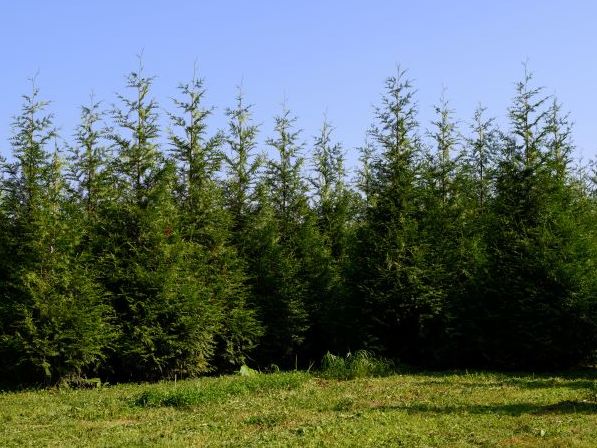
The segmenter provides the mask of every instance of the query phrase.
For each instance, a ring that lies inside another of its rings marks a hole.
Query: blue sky
[[[522,61],[528,60],[538,85],[546,86],[546,93],[555,93],[573,115],[578,155],[591,159],[597,152],[597,56],[597,2],[587,1],[401,1],[209,1],[65,1],[19,0],[0,4],[0,153],[9,154],[10,122],[21,106],[21,95],[30,89],[28,78],[35,74],[43,97],[53,101],[51,108],[63,136],[69,140],[78,119],[80,105],[87,103],[91,90],[108,107],[115,102],[115,92],[123,92],[125,74],[137,67],[136,55],[142,50],[147,73],[156,75],[154,95],[165,110],[173,110],[169,98],[175,95],[177,83],[191,79],[194,62],[208,89],[207,102],[216,107],[212,123],[214,127],[224,127],[223,110],[233,104],[236,86],[242,81],[248,102],[255,103],[254,113],[265,138],[272,133],[272,116],[280,111],[283,99],[298,117],[305,141],[309,144],[321,123],[324,111],[336,127],[336,135],[354,160],[352,149],[362,143],[386,77],[395,73],[397,64],[408,69],[417,89],[421,123],[427,125],[443,88],[465,127],[479,101],[488,107],[490,113],[503,121],[516,82],[523,75]]]

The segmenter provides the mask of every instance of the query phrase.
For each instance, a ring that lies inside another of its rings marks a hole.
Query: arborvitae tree
[[[362,194],[363,205],[366,209],[372,204],[371,200],[373,196],[373,192],[372,187],[373,183],[372,178],[372,166],[374,159],[375,149],[368,139],[366,139],[364,145],[358,148],[360,168],[357,173],[356,185],[358,189]]]
[[[561,181],[565,181],[566,172],[571,160],[571,154],[573,150],[573,145],[571,140],[572,132],[572,126],[569,120],[568,114],[562,116],[561,109],[561,104],[554,97],[552,103],[548,110],[546,120],[546,142],[547,156],[557,176]]]
[[[3,208],[4,252],[13,254],[13,266],[5,265],[4,274],[7,280],[0,285],[5,299],[1,303],[3,316],[2,320],[6,328],[3,332],[4,343],[9,331],[8,325],[17,317],[13,314],[17,311],[18,302],[14,302],[19,294],[18,266],[34,266],[40,256],[34,248],[35,243],[27,238],[38,233],[39,205],[44,188],[44,177],[51,157],[45,149],[55,136],[51,115],[41,115],[49,102],[39,100],[37,87],[33,86],[31,95],[25,96],[21,113],[13,122],[12,150],[15,161],[11,163],[3,162],[2,204]]]
[[[261,335],[261,327],[255,318],[254,313],[246,304],[247,289],[245,285],[244,266],[231,243],[234,228],[230,214],[225,208],[224,192],[217,178],[223,156],[221,147],[223,136],[219,133],[210,138],[206,137],[207,125],[206,121],[211,111],[202,106],[204,91],[202,79],[194,78],[191,83],[179,86],[184,99],[174,101],[182,115],[171,115],[175,128],[181,132],[171,132],[172,152],[178,163],[179,180],[178,191],[183,223],[181,230],[184,240],[193,246],[195,255],[194,266],[198,274],[195,281],[202,284],[209,293],[204,299],[213,306],[210,317],[218,328],[213,340],[217,345],[215,362],[225,370],[243,363]],[[239,125],[241,145],[253,138],[244,131],[244,122]],[[237,203],[235,219],[243,212],[247,204]],[[245,157],[250,149],[243,146],[239,157]],[[236,165],[239,170],[243,170],[245,159]],[[242,175],[239,182],[247,182]],[[239,186],[246,193],[245,184]]]
[[[345,294],[340,321],[338,325],[341,329],[341,337],[344,347],[339,348],[349,351],[357,349],[367,344],[371,345],[370,341],[365,342],[369,337],[368,327],[373,319],[372,314],[365,306],[364,295],[369,295],[369,290],[365,288],[363,282],[372,279],[374,270],[369,268],[368,259],[372,252],[367,245],[368,238],[371,237],[368,229],[369,225],[369,214],[376,202],[376,193],[374,188],[373,167],[377,157],[376,149],[368,135],[362,146],[358,147],[359,157],[359,165],[354,182],[356,189],[354,197],[354,225],[347,249],[347,261],[343,274],[343,281],[345,288]],[[364,318],[364,312],[369,315]]]
[[[244,257],[245,251],[245,239],[249,219],[256,200],[256,194],[255,190],[258,172],[263,163],[263,157],[255,154],[257,143],[258,126],[252,123],[252,106],[244,104],[243,91],[239,88],[235,107],[227,109],[226,114],[229,119],[228,125],[229,129],[226,141],[229,151],[224,154],[225,167],[228,175],[225,184],[225,190],[226,204],[232,220],[232,240],[240,255]]]
[[[421,264],[424,254],[418,244],[417,218],[419,213],[417,176],[420,144],[417,134],[416,108],[413,102],[413,90],[403,71],[399,70],[397,76],[387,78],[385,94],[382,98],[382,106],[376,109],[377,124],[373,126],[369,134],[378,151],[372,163],[365,224],[357,235],[357,246],[352,258],[354,267],[351,276],[354,287],[353,307],[360,320],[361,338],[368,347],[383,350],[388,354],[409,356],[413,355],[421,323],[425,316],[434,315],[436,308],[435,299],[426,289]]]
[[[309,208],[306,185],[301,176],[303,160],[300,154],[299,132],[294,129],[295,118],[286,110],[276,118],[275,136],[267,141],[275,151],[278,158],[267,161],[265,177],[258,189],[258,205],[252,221],[250,264],[256,304],[262,321],[267,324],[261,351],[261,362],[271,362],[287,366],[293,365],[299,359],[304,363],[314,347],[311,342],[319,336],[315,335],[306,341],[312,323],[319,318],[321,296],[327,294],[329,257],[318,233],[316,216]]]
[[[152,78],[146,78],[141,70],[128,76],[128,87],[134,91],[132,100],[122,96],[124,110],[114,109],[113,117],[120,129],[110,134],[117,155],[112,169],[119,188],[114,200],[102,206],[97,242],[102,281],[110,294],[122,333],[110,367],[117,378],[158,378],[179,375],[195,375],[209,369],[209,361],[213,353],[214,335],[219,327],[219,308],[209,299],[211,292],[195,279],[202,274],[200,266],[195,266],[196,251],[185,239],[185,213],[179,211],[173,194],[176,184],[174,164],[165,162],[158,149],[157,103],[149,97]]]
[[[320,230],[328,242],[332,255],[338,262],[342,263],[346,253],[351,202],[352,198],[345,181],[346,174],[344,164],[344,156],[342,146],[332,141],[333,126],[325,119],[319,135],[315,140],[313,155],[313,162],[314,176],[311,182],[315,191],[314,205],[318,216],[318,222]]]
[[[117,179],[112,177],[105,139],[105,129],[101,124],[103,114],[99,109],[100,103],[94,101],[92,96],[90,105],[81,107],[81,119],[74,136],[75,142],[70,149],[69,163],[66,178],[68,182],[69,195],[74,211],[72,219],[78,229],[79,235],[77,239],[79,262],[87,265],[90,273],[95,273],[95,279],[101,278],[101,274],[98,270],[97,249],[103,246],[104,241],[98,237],[101,233],[100,211],[111,201],[116,199],[117,191],[111,183]]]
[[[554,123],[561,123],[560,119],[546,121],[548,113],[542,106],[546,99],[540,96],[540,90],[529,86],[530,76],[526,73],[524,81],[517,85],[517,94],[510,112],[513,136],[506,142],[505,155],[499,166],[496,185],[496,196],[491,205],[491,220],[487,230],[488,264],[488,276],[483,286],[484,300],[476,309],[478,335],[468,334],[474,342],[471,346],[478,362],[505,367],[539,366],[548,367],[571,365],[585,358],[595,346],[595,289],[593,248],[586,244],[588,231],[581,218],[586,215],[584,201],[580,200],[562,177],[561,160],[551,161],[549,156],[550,146],[546,140],[550,132],[560,135],[563,130],[553,130]]]
[[[442,95],[439,106],[435,107],[436,117],[429,132],[431,144],[420,170],[421,189],[418,193],[422,211],[418,219],[419,245],[425,249],[420,262],[421,281],[424,285],[428,302],[433,304],[433,311],[420,319],[418,349],[418,356],[430,363],[443,361],[451,356],[448,336],[454,324],[452,312],[459,297],[468,280],[465,274],[470,255],[465,244],[465,235],[469,232],[470,218],[467,214],[467,208],[471,205],[467,200],[467,187],[466,176],[461,163],[462,157],[460,139],[452,111],[446,98]]]
[[[304,342],[305,334],[309,327],[309,318],[305,303],[306,286],[300,275],[300,263],[295,252],[299,227],[308,209],[306,189],[301,179],[302,158],[299,157],[300,145],[298,141],[299,131],[293,130],[294,119],[286,109],[282,115],[276,117],[276,137],[268,139],[267,143],[276,151],[278,160],[267,160],[265,183],[259,186],[258,208],[254,220],[254,231],[252,235],[251,272],[254,277],[254,286],[255,300],[261,322],[266,323],[266,329],[261,347],[261,361],[290,366],[300,348]]]
[[[439,362],[445,365],[467,365],[469,353],[461,347],[470,345],[469,334],[477,334],[471,329],[477,325],[477,308],[483,306],[484,292],[480,281],[487,268],[486,234],[489,221],[488,208],[494,190],[495,170],[495,161],[501,149],[500,132],[494,124],[494,120],[484,118],[485,108],[477,107],[470,127],[471,135],[463,139],[463,153],[456,164],[455,177],[452,185],[454,194],[452,202],[451,213],[437,229],[441,233],[445,232],[440,245],[451,247],[444,262],[449,266],[451,278],[447,278],[444,287],[449,290],[442,318],[445,326],[445,335],[441,338]]]
[[[202,103],[205,92],[202,79],[194,77],[191,83],[178,86],[184,99],[174,99],[174,103],[183,115],[169,114],[175,129],[170,133],[171,149],[171,154],[178,163],[180,191],[179,201],[189,216],[189,226],[200,228],[205,227],[199,220],[202,215],[196,211],[204,212],[212,210],[211,204],[216,200],[215,195],[208,195],[214,185],[214,176],[220,168],[222,157],[221,146],[223,137],[219,133],[211,137],[206,137],[207,127],[207,119],[212,114],[212,109],[205,109]],[[198,216],[191,216],[194,212]],[[177,133],[178,128],[181,132]]]
[[[329,292],[322,296],[321,310],[319,314],[320,321],[317,323],[320,342],[328,341],[322,348],[329,350],[346,350],[346,334],[351,331],[345,315],[347,289],[344,280],[344,275],[348,267],[349,244],[354,230],[354,218],[358,203],[356,195],[348,187],[345,180],[344,153],[341,145],[333,141],[333,126],[325,119],[319,134],[315,139],[313,151],[313,175],[311,181],[314,191],[313,205],[317,216],[318,229],[326,249],[330,256],[329,276]]]
[[[119,95],[123,108],[113,107],[111,112],[116,128],[107,130],[108,138],[112,141],[115,156],[109,169],[114,173],[113,180],[112,200],[104,204],[100,211],[100,225],[97,230],[96,248],[102,283],[110,294],[121,332],[113,358],[109,367],[118,378],[154,377],[162,373],[170,360],[167,353],[163,353],[161,344],[162,328],[159,316],[162,303],[161,287],[155,265],[163,260],[164,256],[147,226],[151,222],[148,215],[159,212],[159,206],[155,197],[161,189],[159,184],[161,164],[161,159],[157,146],[158,128],[156,111],[159,105],[149,97],[152,78],[145,77],[140,63],[139,71],[130,73],[127,79],[127,87],[133,91],[131,98]]]
[[[24,96],[25,102],[22,111],[13,124],[14,134],[12,141],[14,162],[5,166],[6,179],[3,186],[7,199],[4,203],[5,228],[7,232],[12,264],[7,280],[2,287],[3,299],[0,314],[3,325],[0,347],[3,359],[3,380],[10,382],[34,382],[55,383],[62,380],[82,375],[102,361],[113,334],[107,307],[103,304],[102,291],[77,258],[76,247],[79,235],[73,215],[73,209],[67,198],[60,160],[56,150],[52,157],[46,147],[55,136],[51,115],[43,115],[47,102],[38,100],[38,90],[34,85],[32,95]]]
[[[486,109],[480,106],[475,111],[473,121],[470,127],[473,135],[467,139],[467,144],[466,161],[469,174],[473,183],[476,201],[478,210],[482,211],[491,193],[494,169],[494,163],[499,151],[499,132],[495,126],[493,118],[485,119],[484,116]]]
[[[531,87],[532,75],[525,66],[525,74],[523,80],[516,84],[516,95],[512,105],[509,110],[509,115],[512,127],[512,135],[506,148],[508,149],[506,162],[522,163],[527,168],[532,169],[540,160],[541,151],[550,128],[544,125],[549,112],[542,107],[549,98],[542,95],[542,87]]]
[[[450,107],[447,98],[442,94],[439,105],[434,108],[437,116],[437,120],[432,122],[433,128],[430,132],[430,136],[436,147],[436,161],[432,162],[433,168],[437,169],[437,173],[434,177],[440,182],[438,186],[441,199],[444,204],[447,203],[451,195],[450,187],[454,177],[454,173],[457,163],[455,151],[459,139],[456,130],[456,124],[453,117],[454,112]]]
[[[75,197],[84,213],[87,221],[94,220],[101,203],[111,199],[108,197],[110,190],[109,186],[110,178],[108,169],[108,159],[107,148],[102,140],[106,137],[105,130],[101,125],[103,114],[100,109],[100,103],[94,101],[93,96],[89,105],[81,107],[81,120],[76,130],[75,136],[75,144],[71,149],[70,162],[68,177],[74,190]]]
[[[298,141],[301,130],[295,130],[294,125],[297,117],[292,117],[289,110],[285,108],[282,114],[275,118],[275,137],[268,139],[267,144],[276,151],[278,160],[269,160],[266,167],[267,171],[266,178],[273,206],[279,221],[281,237],[285,239],[292,237],[290,230],[294,230],[308,208],[307,197],[307,188],[302,178],[302,169],[304,160],[300,153],[303,145]]]

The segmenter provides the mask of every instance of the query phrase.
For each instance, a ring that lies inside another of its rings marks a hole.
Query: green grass
[[[344,357],[335,355],[328,352],[323,358],[321,371],[318,374],[324,378],[331,379],[342,379],[346,380],[360,378],[388,376],[396,371],[392,362],[375,356],[371,353],[362,349],[354,354],[350,353]]]
[[[112,386],[95,389],[7,392],[0,394],[0,446],[80,446],[124,447],[147,446],[260,446],[453,447],[529,447],[597,447],[597,373],[589,371],[556,376],[511,375],[490,373],[445,373],[407,374],[348,380],[331,379],[303,373],[283,373],[249,376],[234,376],[152,384],[133,384]]]

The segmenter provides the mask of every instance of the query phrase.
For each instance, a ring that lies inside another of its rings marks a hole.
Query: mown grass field
[[[246,446],[465,447],[493,446],[582,447],[597,447],[597,373],[589,371],[557,376],[512,375],[485,373],[400,374],[382,378],[371,378],[342,381],[321,378],[307,373],[282,373],[247,377],[235,376],[153,384],[134,384],[109,386],[91,390],[59,390],[8,392],[0,394],[0,446],[82,446],[128,447],[143,446]]]

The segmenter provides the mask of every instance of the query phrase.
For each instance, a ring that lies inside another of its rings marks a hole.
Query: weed
[[[349,353],[344,357],[339,356],[328,353],[323,357],[321,369],[318,374],[324,378],[333,379],[348,380],[358,378],[389,376],[395,372],[395,368],[393,363],[387,359],[376,357],[370,352],[362,350],[354,353]]]

